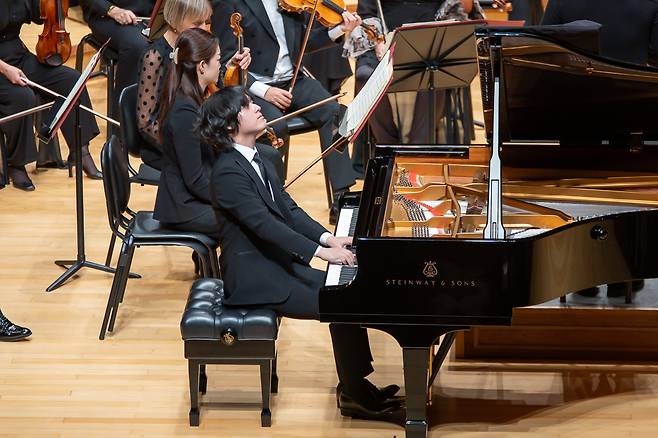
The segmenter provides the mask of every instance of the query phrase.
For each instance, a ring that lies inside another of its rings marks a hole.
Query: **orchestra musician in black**
[[[219,41],[210,33],[200,28],[191,28],[181,33],[177,40],[171,65],[162,89],[159,123],[159,131],[163,154],[161,174],[155,203],[154,218],[172,228],[202,233],[216,238],[219,233],[215,215],[211,205],[210,188],[210,171],[215,158],[215,150],[202,142],[195,128],[199,115],[199,109],[210,87],[215,86],[221,70]],[[281,163],[280,154],[269,145],[261,152],[270,160]]]
[[[23,24],[32,22],[40,23],[40,0],[7,0],[0,2],[0,116],[7,116],[37,106],[37,91],[27,86],[25,78],[46,87],[62,95],[67,95],[80,76],[78,72],[66,66],[53,67],[39,63],[37,57],[28,50],[19,37]],[[13,181],[14,187],[27,191],[36,190],[26,171],[25,165],[37,160],[37,149],[33,126],[34,115],[29,115],[0,126],[0,132],[5,134],[7,149],[8,177]],[[100,132],[94,116],[83,110],[80,114],[82,129],[82,138],[83,170],[88,177],[99,180],[102,176],[89,153],[88,144]],[[61,131],[70,149],[74,146],[75,132],[75,121],[73,117],[65,118]],[[87,92],[84,88],[79,102],[90,108],[91,103]],[[52,100],[52,96],[44,95],[46,101]]]
[[[206,142],[216,147],[219,153],[213,167],[210,185],[211,199],[217,215],[219,241],[221,249],[220,264],[225,287],[226,305],[257,306],[272,309],[282,316],[301,319],[319,319],[319,290],[324,284],[324,272],[312,268],[309,264],[314,257],[333,263],[354,265],[355,255],[345,247],[351,244],[352,237],[336,237],[305,213],[284,190],[281,181],[271,163],[261,157],[256,141],[266,122],[260,108],[244,91],[242,87],[229,87],[221,90],[209,97],[202,107],[199,131]],[[400,408],[399,400],[391,399],[400,387],[392,385],[381,390],[372,385],[365,377],[373,372],[367,330],[359,326],[335,324],[330,326],[337,371],[340,383],[337,389],[338,402],[342,415],[372,419],[384,419]]]
[[[155,0],[79,0],[83,11],[85,20],[95,36],[103,43],[111,37],[109,45],[118,53],[118,60],[115,77],[115,100],[114,104],[115,114],[109,115],[115,117],[119,114],[118,99],[122,89],[135,83],[137,75],[137,69],[140,56],[147,47],[148,41],[141,31],[146,28],[143,19],[150,16],[155,4]]]
[[[15,341],[27,338],[32,334],[30,328],[22,327],[11,322],[0,310],[0,341]]]
[[[182,32],[190,28],[204,28],[209,20],[212,12],[209,0],[166,0],[163,9],[164,25],[166,29],[161,37],[154,40],[144,52],[140,58],[138,79],[137,122],[138,129],[145,143],[140,152],[142,160],[151,167],[160,170],[162,166],[162,155],[160,141],[158,118],[160,114],[160,99],[165,77],[171,63],[171,56],[178,37]]]
[[[590,20],[601,24],[600,39],[600,55],[642,65],[658,65],[658,2],[653,0],[627,0],[621,3],[613,0],[600,0],[594,4],[583,0],[551,0],[548,4],[541,24],[561,24],[579,20]]]
[[[455,19],[460,20],[484,18],[478,0],[432,0],[419,2],[414,0],[358,0],[357,11],[366,24],[373,26],[380,34],[386,31],[391,31],[400,26],[408,23]],[[443,113],[445,92],[436,92],[436,102],[431,102],[430,93],[426,91],[418,91],[413,108],[413,118],[407,139],[397,122],[401,119],[394,114],[399,108],[395,111],[389,99],[382,99],[369,119],[369,125],[378,144],[427,144],[430,123],[428,105],[436,105],[435,113],[439,118]],[[350,36],[345,47],[345,56],[356,57],[356,68],[355,75],[357,91],[364,86],[378,64],[385,47],[384,40],[373,41],[361,28],[357,28]],[[386,22],[382,24],[382,16]]]
[[[295,67],[300,55],[308,18],[307,14],[300,14],[281,11],[276,0],[213,0],[212,30],[220,40],[223,50],[223,61],[227,60],[237,51],[237,43],[229,24],[231,14],[238,11],[241,15],[244,40],[245,45],[251,47],[253,60],[249,70],[247,89],[268,119],[272,120],[281,116],[284,112],[299,109],[328,97],[328,93],[319,82],[300,74],[291,94],[289,90]],[[348,153],[331,153],[324,158],[335,201],[356,182]],[[327,149],[332,144],[338,121],[339,104],[333,101],[304,113],[303,117],[318,128],[322,150]],[[344,11],[342,24],[330,29],[313,26],[305,52],[312,52],[342,41],[344,33],[350,31],[360,24],[360,18]],[[283,121],[273,126],[277,136],[286,139],[288,135],[287,124]],[[338,209],[336,201],[330,219],[334,219]]]

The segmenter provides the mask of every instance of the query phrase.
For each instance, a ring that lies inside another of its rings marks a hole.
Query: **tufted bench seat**
[[[261,423],[263,427],[271,426],[270,393],[278,391],[278,378],[276,374],[276,342],[279,322],[275,312],[265,309],[242,309],[223,306],[223,282],[218,279],[207,278],[198,280],[192,285],[181,322],[181,332],[184,343],[185,356],[188,361],[191,408],[189,416],[191,426],[199,426],[199,393],[205,394],[207,387],[206,364],[247,364],[260,366],[262,400]]]

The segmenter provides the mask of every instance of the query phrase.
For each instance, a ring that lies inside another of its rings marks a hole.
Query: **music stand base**
[[[76,274],[81,269],[85,267],[94,269],[109,273],[115,273],[115,268],[110,267],[83,259],[77,260],[56,260],[54,264],[68,269],[49,286],[46,289],[47,292],[51,292],[60,287],[64,282]],[[140,275],[133,273],[129,273],[129,278],[141,278]]]

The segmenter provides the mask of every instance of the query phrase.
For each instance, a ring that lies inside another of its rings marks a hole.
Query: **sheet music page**
[[[93,71],[100,57],[101,49],[92,56],[92,57],[69,93],[64,102],[60,107],[57,112],[50,125],[50,130],[52,130],[64,114],[70,107],[71,101],[76,98],[79,93],[79,91]],[[107,44],[106,42],[103,47]]]
[[[338,130],[340,134],[351,142],[365,124],[369,116],[379,101],[385,93],[392,79],[393,73],[393,61],[392,50],[387,50],[376,68],[364,86],[349,105]]]

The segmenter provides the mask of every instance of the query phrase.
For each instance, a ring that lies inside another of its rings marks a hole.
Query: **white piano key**
[[[353,214],[356,209],[350,208],[348,209],[343,209],[339,212],[339,216],[335,232],[335,235],[339,237],[344,237],[349,235],[349,228]]]

